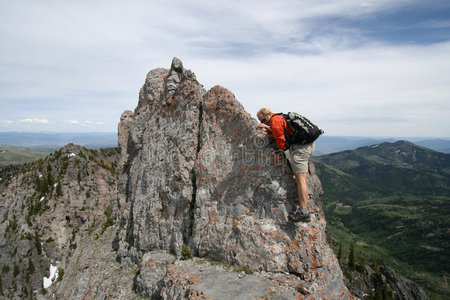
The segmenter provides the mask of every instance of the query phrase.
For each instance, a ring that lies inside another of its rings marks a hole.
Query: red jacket
[[[287,143],[286,139],[286,134],[293,135],[293,131],[292,130],[286,121],[282,114],[273,114],[270,121],[270,126],[272,134],[276,142],[279,149],[287,149],[290,145]]]

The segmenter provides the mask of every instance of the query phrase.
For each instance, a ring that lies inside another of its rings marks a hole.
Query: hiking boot
[[[311,220],[311,218],[307,210],[308,209],[305,209],[297,207],[295,211],[289,215],[289,217],[292,221],[297,222],[310,222]]]

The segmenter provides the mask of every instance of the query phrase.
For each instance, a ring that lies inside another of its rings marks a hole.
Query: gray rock
[[[197,297],[201,299],[234,299],[238,300],[253,299],[298,299],[299,294],[304,299],[314,299],[310,295],[294,275],[284,274],[274,274],[260,273],[248,274],[230,266],[224,266],[216,263],[212,264],[209,262],[196,259],[189,261],[178,261],[167,268],[167,273],[163,281],[163,286],[161,292],[162,299],[178,299],[193,298]]]
[[[400,299],[404,300],[411,299],[428,299],[427,295],[420,286],[397,273],[389,267],[382,265],[381,266],[375,265],[364,265],[363,267],[359,266],[354,271],[346,270],[346,272],[349,272],[349,276],[345,278],[345,282],[351,293],[361,299],[366,299],[368,295],[382,292],[383,290],[392,295],[393,299]]]
[[[396,273],[394,270],[387,266],[380,266],[380,270],[385,277],[387,283],[394,292],[394,299],[399,299],[404,300],[411,299],[424,300],[428,299],[426,294],[421,287],[411,281]]]
[[[183,65],[181,60],[175,57],[176,58],[173,58],[171,66],[171,70],[172,70],[178,73],[182,73],[183,71]]]
[[[110,227],[100,235],[96,236],[84,235],[78,242],[79,245],[73,253],[71,259],[68,259],[64,268],[64,275],[62,281],[53,285],[49,290],[49,296],[55,299],[88,299],[92,298],[99,299],[135,299],[136,295],[133,291],[133,279],[136,274],[136,267],[122,265],[116,261],[116,254],[111,247],[112,240],[116,233],[117,227]]]
[[[177,258],[170,254],[162,252],[150,252],[145,254],[142,258],[141,265],[141,270],[139,274],[136,278],[136,291],[143,296],[150,297],[154,295],[160,295],[162,289],[164,285],[164,278],[166,275],[166,271],[168,266],[173,264]]]
[[[133,115],[129,114],[119,127],[119,139],[121,143],[123,172],[119,176],[118,196],[120,205],[121,219],[118,237],[118,255],[122,262],[133,262],[143,268],[137,279],[139,290],[147,296],[160,289],[163,298],[196,293],[186,281],[169,278],[170,272],[166,272],[161,282],[161,272],[152,279],[151,270],[145,270],[144,254],[159,249],[171,251],[180,257],[183,245],[188,245],[195,256],[208,258],[228,264],[242,266],[257,272],[290,273],[292,282],[305,287],[302,291],[314,297],[342,298],[351,296],[343,283],[343,276],[336,259],[325,238],[325,221],[320,205],[321,185],[312,166],[307,181],[314,198],[310,208],[314,212],[313,221],[308,224],[294,224],[288,220],[287,215],[297,201],[295,185],[290,171],[286,164],[274,166],[271,159],[273,151],[269,140],[256,129],[257,122],[243,108],[231,92],[218,85],[207,92],[196,80],[192,72],[183,69],[180,61],[175,58],[169,71],[158,69],[150,72],[142,89],[139,104]],[[241,292],[249,291],[249,284],[242,287]],[[174,263],[166,268],[179,269],[178,265]],[[202,293],[206,295],[211,292],[201,288]],[[225,280],[230,275],[221,274]],[[214,294],[219,295],[218,289]]]

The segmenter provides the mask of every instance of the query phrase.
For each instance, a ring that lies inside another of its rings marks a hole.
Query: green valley
[[[54,148],[30,147],[16,146],[4,145],[0,145],[0,167],[4,166],[22,164],[32,162],[40,159],[49,154],[55,150]]]
[[[450,155],[424,148],[405,141],[386,143],[315,157],[316,170],[324,187],[323,203],[328,222],[328,227],[337,251],[337,245],[341,242],[343,249],[349,249],[353,244],[361,260],[373,260],[389,265],[405,276],[415,281],[425,288],[431,299],[438,299],[450,297],[450,290],[446,281],[449,275],[450,255],[450,222],[448,217],[450,212]]]

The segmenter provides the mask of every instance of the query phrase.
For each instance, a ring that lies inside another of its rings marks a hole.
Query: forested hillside
[[[450,222],[448,217],[450,212],[450,155],[424,148],[405,141],[393,143],[384,143],[322,156],[315,158],[317,171],[324,187],[323,201],[330,231],[337,244],[341,242],[348,250],[351,244],[355,244],[356,250],[363,257],[385,262],[426,288],[430,294],[437,297],[450,295],[448,287],[444,283],[449,274],[450,256]]]

